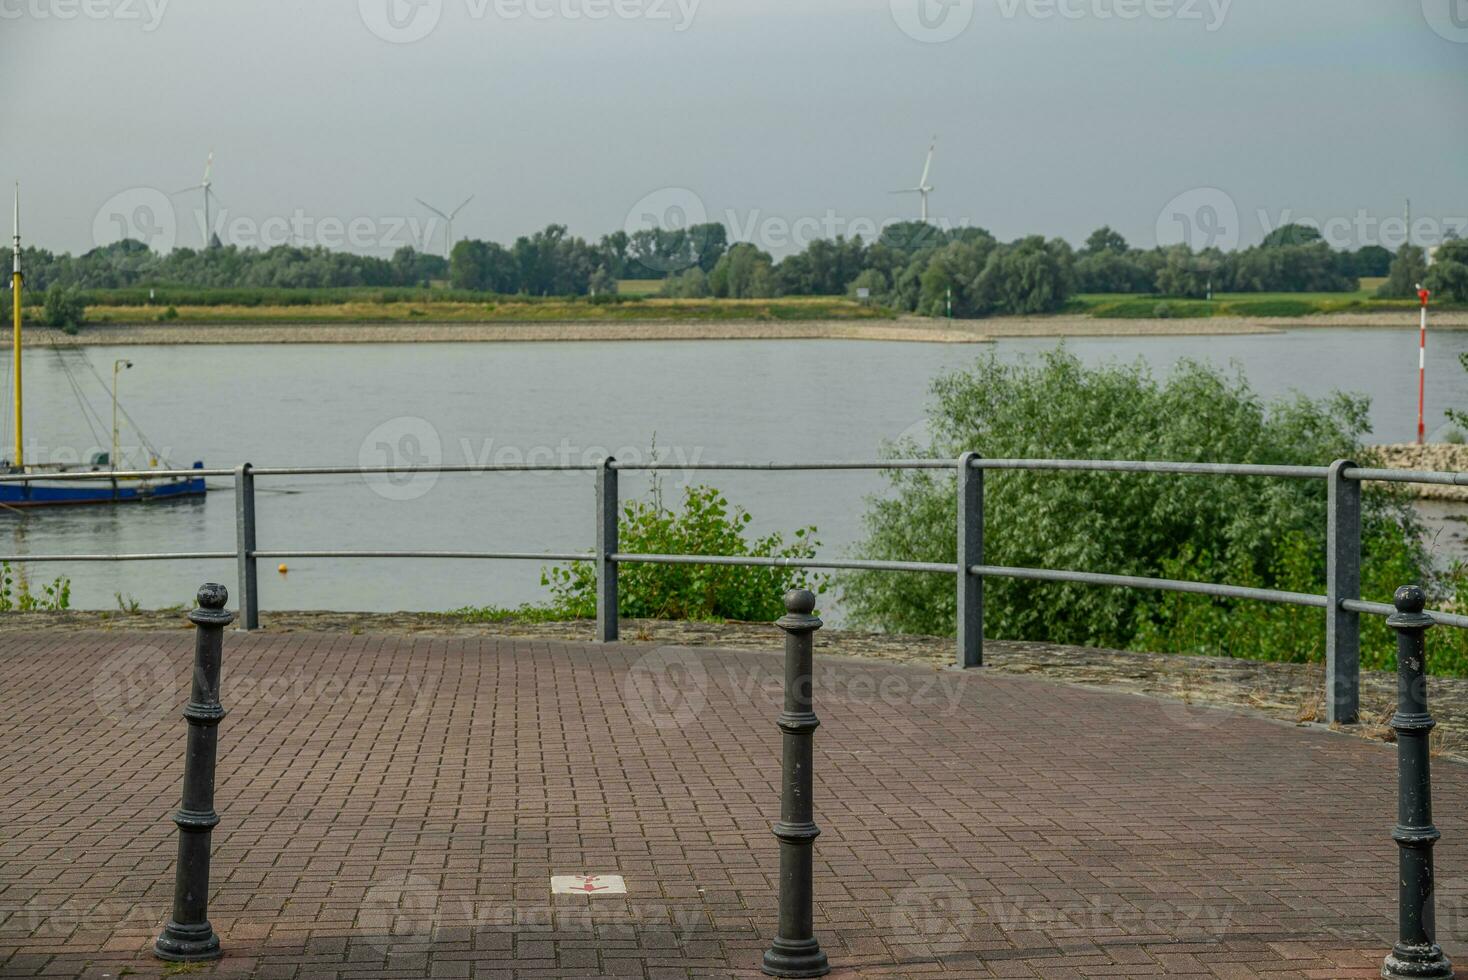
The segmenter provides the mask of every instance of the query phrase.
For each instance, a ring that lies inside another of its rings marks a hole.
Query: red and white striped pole
[[[1417,433],[1417,444],[1422,445],[1425,440],[1425,422],[1424,418],[1425,396],[1425,354],[1427,323],[1427,312],[1430,295],[1430,291],[1418,284],[1418,293],[1420,304],[1419,368],[1419,395]]]

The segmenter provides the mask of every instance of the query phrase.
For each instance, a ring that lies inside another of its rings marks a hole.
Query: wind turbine
[[[420,198],[414,198],[418,203],[443,219],[446,223],[445,238],[445,257],[450,258],[453,245],[452,232],[452,221],[473,199],[474,195],[469,196],[456,208],[448,214],[437,209],[427,203]]]
[[[917,186],[890,192],[895,194],[918,193],[921,197],[921,221],[925,224],[928,220],[928,196],[935,188],[928,184],[928,180],[935,148],[937,136],[935,135],[930,145],[922,174]]]
[[[210,207],[211,197],[217,197],[212,190],[212,173],[213,153],[212,148],[208,155],[202,183],[174,192],[174,196],[198,190],[203,190],[204,208],[204,247],[208,249],[213,231],[210,221]]]

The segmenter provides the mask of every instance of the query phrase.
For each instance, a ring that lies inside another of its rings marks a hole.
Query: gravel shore
[[[726,321],[483,322],[201,323],[93,324],[72,335],[39,326],[27,327],[32,343],[54,346],[207,344],[382,343],[748,339],[840,339],[908,342],[981,343],[1004,337],[1181,336],[1269,333],[1306,327],[1355,327],[1417,329],[1416,314],[1395,312],[1286,318],[1103,319],[1085,316],[1011,317],[953,321],[913,317],[884,320]],[[1435,316],[1433,329],[1468,329],[1468,313],[1445,313]]]

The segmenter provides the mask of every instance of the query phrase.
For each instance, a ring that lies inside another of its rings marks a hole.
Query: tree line
[[[387,259],[316,247],[282,246],[262,250],[215,243],[204,249],[179,248],[160,256],[139,242],[125,240],[75,256],[27,248],[23,259],[31,287],[87,290],[147,286],[311,288],[366,286],[425,287],[445,281],[455,289],[508,295],[613,297],[622,279],[659,280],[661,294],[674,297],[757,298],[788,296],[859,295],[895,310],[928,315],[976,316],[1054,312],[1077,293],[1130,294],[1198,298],[1214,293],[1357,291],[1361,277],[1389,277],[1380,294],[1410,297],[1420,281],[1446,299],[1468,302],[1468,246],[1453,240],[1442,245],[1431,268],[1421,247],[1407,245],[1394,254],[1375,244],[1352,250],[1333,249],[1309,226],[1287,225],[1273,231],[1258,245],[1235,251],[1179,245],[1136,249],[1109,226],[1094,231],[1078,249],[1062,239],[1030,236],[1004,243],[982,228],[943,229],[920,221],[891,224],[871,243],[859,237],[820,239],[779,260],[750,242],[731,243],[723,223],[702,223],[687,228],[613,232],[592,243],[556,223],[506,244],[474,239],[457,241],[448,260],[404,246]]]

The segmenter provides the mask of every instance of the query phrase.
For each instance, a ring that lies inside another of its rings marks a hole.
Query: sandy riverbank
[[[909,317],[886,320],[734,321],[638,321],[490,323],[453,322],[279,323],[201,324],[177,323],[100,324],[88,326],[73,336],[41,326],[27,328],[31,343],[52,346],[219,344],[502,342],[533,341],[840,339],[901,342],[982,343],[1005,337],[1188,336],[1269,333],[1287,329],[1333,327],[1416,328],[1416,314],[1391,312],[1288,318],[1104,319],[1084,316],[1014,317],[951,321]],[[1443,313],[1433,320],[1434,329],[1468,329],[1468,313]]]

